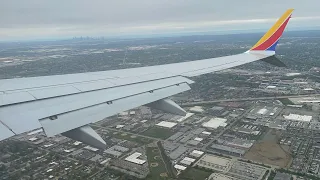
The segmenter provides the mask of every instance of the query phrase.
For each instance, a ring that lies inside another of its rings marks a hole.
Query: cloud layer
[[[309,26],[320,25],[319,20],[320,14],[318,10],[319,4],[319,0],[308,0],[307,2],[299,0],[269,0],[265,2],[253,0],[240,1],[232,0],[217,1],[209,0],[203,0],[199,1],[191,0],[104,0],[7,0],[0,0],[0,40],[41,38],[58,37],[68,37],[84,35],[99,36],[106,36],[128,34],[158,33],[165,32],[196,31],[204,31],[217,28],[219,30],[244,28],[243,24],[246,24],[245,28],[264,28],[268,26],[288,8],[295,8],[294,17],[295,21],[293,26]]]

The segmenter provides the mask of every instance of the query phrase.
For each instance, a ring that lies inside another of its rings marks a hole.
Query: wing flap
[[[36,98],[32,96],[32,95],[27,92],[18,92],[16,93],[6,93],[0,94],[0,106],[6,105],[9,104],[13,104],[23,102],[36,100]]]
[[[30,94],[37,99],[42,99],[54,97],[67,95],[72,94],[80,93],[81,91],[76,88],[72,86],[59,86],[61,87],[45,88],[39,89],[33,90],[26,91]]]

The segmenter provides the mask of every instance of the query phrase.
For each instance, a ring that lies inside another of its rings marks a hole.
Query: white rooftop
[[[179,165],[177,164],[173,167],[179,170],[185,170],[187,168],[185,166]]]
[[[205,127],[210,128],[214,128],[214,129],[219,127],[220,126],[225,126],[228,124],[224,123],[228,120],[227,119],[221,118],[213,118],[207,122],[203,123],[202,126]]]
[[[202,155],[204,152],[203,151],[193,150],[191,153]]]
[[[38,133],[43,132],[43,129],[40,129],[33,131],[27,134],[28,135],[33,135]]]
[[[213,155],[209,155],[208,154],[204,155],[201,159],[203,161],[212,163],[222,166],[228,166],[230,164],[231,160],[231,159],[226,158],[218,156]]]
[[[142,120],[141,123],[143,123],[147,122],[147,120]]]
[[[122,128],[126,125],[117,125],[116,127],[117,129]]]
[[[196,137],[194,140],[201,142],[203,139],[203,138]]]
[[[83,143],[79,141],[74,142],[76,143],[72,143],[76,146],[77,146]]]
[[[266,87],[268,89],[275,89],[277,87],[275,86],[271,85]]]
[[[53,144],[47,144],[49,145],[44,145],[44,147],[47,147],[45,148],[55,145]]]
[[[189,111],[197,112],[201,112],[199,113],[204,112],[203,108],[200,106],[195,106],[191,108],[190,107]]]
[[[312,120],[312,116],[306,115],[291,114],[287,115],[289,116],[284,115],[285,120],[286,119],[293,120],[308,122],[310,122]]]
[[[175,121],[180,122],[181,122],[194,115],[194,113],[187,113],[185,116],[180,118]]]
[[[107,162],[111,160],[111,158],[107,158],[99,163],[102,165],[107,163]]]
[[[205,131],[203,131],[202,134],[209,135],[211,135],[211,132]]]
[[[189,161],[190,162],[194,162],[195,160],[195,159],[187,157],[186,156],[183,160]]]
[[[34,137],[32,138],[30,138],[29,141],[33,141],[32,142],[37,140],[39,138]]]
[[[137,152],[136,152],[131,155],[125,158],[126,161],[132,162],[138,164],[143,164],[147,161],[143,160],[137,158],[142,155],[141,153]]]
[[[95,152],[99,150],[99,149],[89,146],[84,147],[85,149],[90,150]]]
[[[177,123],[170,122],[166,121],[162,121],[159,123],[155,125],[168,128],[171,128],[177,125]]]
[[[261,114],[262,115],[266,114],[266,113],[268,110],[264,108],[260,109],[257,113],[257,114]]]

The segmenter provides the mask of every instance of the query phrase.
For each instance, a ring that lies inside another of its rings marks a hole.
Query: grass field
[[[294,103],[290,100],[287,98],[283,98],[278,100],[280,101],[285,105],[294,105]]]
[[[154,140],[143,137],[138,136],[120,132],[113,131],[109,133],[110,136],[120,139],[122,139],[134,142],[141,144],[148,144],[152,142]]]
[[[278,144],[279,138],[281,133],[279,131],[273,130],[269,130],[265,135],[262,140],[254,144],[250,149],[245,155],[244,157],[255,162],[259,162],[263,164],[267,164],[274,165],[281,167],[287,167],[290,163],[292,158],[289,152],[287,149]]]
[[[169,178],[164,176],[162,177],[161,178],[161,174],[164,175],[169,173],[167,171],[165,165],[161,157],[159,149],[156,147],[147,147],[147,156],[150,172],[150,174],[147,179],[158,180],[162,180],[167,179]],[[156,165],[157,163],[157,166],[152,166],[155,165]]]
[[[187,180],[204,180],[212,174],[212,172],[209,172],[194,168],[188,168],[187,171],[182,173],[179,177],[179,178]]]
[[[153,127],[142,133],[142,135],[153,137],[156,138],[164,139],[163,140],[168,138],[169,137],[175,133],[173,132],[169,129],[161,128],[157,127]]]

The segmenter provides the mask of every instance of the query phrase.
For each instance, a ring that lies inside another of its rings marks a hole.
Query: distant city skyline
[[[288,30],[316,29],[320,29],[320,14],[318,10],[319,2],[315,0],[308,0],[307,2],[294,0],[290,1],[285,0],[283,1],[270,0],[267,2],[260,2],[249,0],[245,3],[241,1],[228,0],[221,2],[215,2],[211,0],[196,1],[192,0],[146,0],[138,0],[134,1],[124,0],[115,1],[105,0],[97,0],[93,2],[82,0],[75,0],[65,1],[59,0],[53,1],[31,0],[27,1],[15,0],[10,1],[0,0],[3,1],[0,10],[1,14],[0,19],[0,41],[44,39],[60,39],[71,38],[77,36],[105,37],[122,36],[134,36],[180,34],[206,32],[220,33],[260,31],[267,30],[286,9],[291,8],[295,8]]]

